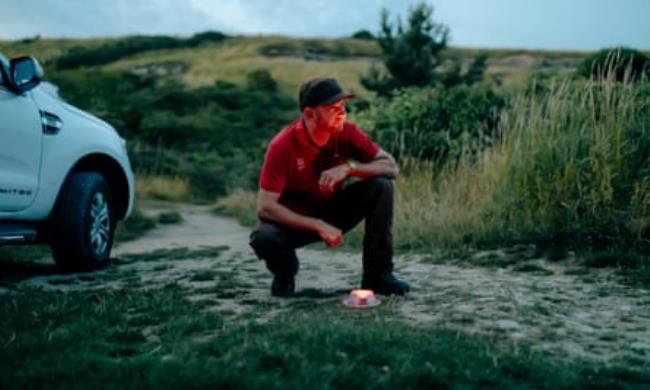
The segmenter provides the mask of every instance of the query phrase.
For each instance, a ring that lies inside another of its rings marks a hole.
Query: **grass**
[[[152,199],[172,201],[187,201],[191,195],[189,179],[180,177],[169,177],[145,175],[138,175],[136,182],[136,194],[139,199]]]
[[[68,387],[164,388],[195,387],[292,389],[297,388],[329,389],[336,388],[542,388],[604,388],[647,385],[650,380],[649,374],[614,361],[607,366],[579,361],[559,362],[522,344],[514,344],[502,336],[481,337],[438,327],[416,327],[394,321],[394,310],[389,304],[369,312],[344,310],[337,305],[307,305],[301,300],[296,300],[287,314],[275,317],[262,324],[253,320],[234,320],[232,311],[217,312],[211,309],[213,302],[209,300],[192,301],[187,298],[188,291],[177,285],[171,284],[157,289],[143,290],[96,290],[92,292],[45,292],[34,290],[6,295],[0,304],[0,386],[7,389],[45,386]]]
[[[612,245],[616,240],[625,245],[642,249],[648,242],[650,203],[650,172],[647,158],[650,142],[650,102],[646,84],[617,83],[611,80],[594,80],[583,85],[566,80],[551,86],[547,93],[537,94],[524,93],[517,97],[502,118],[503,141],[473,162],[468,158],[440,170],[427,163],[416,162],[403,168],[404,175],[398,183],[396,229],[401,245],[424,248],[486,242],[515,242],[536,237],[588,246],[592,244]]]
[[[30,261],[39,260],[51,254],[49,246],[45,245],[19,245],[15,246],[0,246],[0,261],[3,262],[24,261]]]
[[[251,191],[247,191],[242,189],[236,189],[225,197],[218,199],[213,209],[213,212],[219,215],[235,218],[242,225],[248,227],[254,226],[257,221],[257,214],[256,210],[257,194]]]
[[[326,39],[306,40],[273,36],[269,37],[248,37],[232,38],[217,44],[209,44],[196,48],[165,50],[142,53],[107,65],[106,69],[117,70],[127,70],[137,66],[166,62],[179,62],[188,64],[187,70],[181,77],[182,82],[192,87],[211,85],[218,79],[245,85],[247,73],[257,69],[266,69],[272,74],[282,92],[295,96],[302,81],[316,76],[329,75],[338,78],[341,84],[365,97],[369,95],[359,82],[359,74],[365,73],[373,60],[372,57],[359,57],[358,55],[377,53],[377,47],[371,42],[359,42],[355,40],[330,40]],[[339,45],[346,48],[351,54],[347,57],[338,57],[333,60],[308,60],[301,56],[301,46],[317,45],[324,46],[326,52],[336,50],[335,46]],[[268,56],[263,53],[269,47],[288,47],[283,56]]]

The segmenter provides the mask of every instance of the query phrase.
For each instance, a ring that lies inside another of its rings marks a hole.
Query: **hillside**
[[[184,47],[140,52],[97,67],[107,70],[147,73],[162,76],[172,75],[191,87],[211,85],[218,79],[242,85],[245,81],[247,72],[257,69],[267,69],[277,81],[281,91],[293,95],[302,81],[311,77],[325,74],[338,78],[343,85],[363,96],[369,97],[369,93],[359,84],[359,76],[365,73],[372,63],[380,66],[380,49],[374,41],[344,38],[338,39],[307,39],[276,36],[253,36],[249,37],[232,37],[219,42],[207,42],[195,47]],[[521,84],[532,71],[553,71],[566,72],[572,70],[589,52],[566,52],[556,51],[454,48],[446,50],[445,56],[448,60],[457,59],[467,64],[482,51],[488,55],[487,77],[492,80],[499,79],[499,83],[506,86]],[[118,44],[129,37],[119,38],[75,39],[35,39],[15,41],[0,41],[0,51],[11,57],[22,55],[35,55],[45,66],[47,71],[58,57],[75,48],[97,48],[103,45]]]

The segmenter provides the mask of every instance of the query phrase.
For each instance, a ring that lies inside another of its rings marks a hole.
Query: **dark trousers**
[[[353,183],[337,193],[333,200],[320,210],[314,213],[314,217],[319,218],[345,232],[349,231],[365,218],[365,233],[363,241],[363,272],[369,274],[379,274],[393,271],[393,259],[392,232],[394,193],[392,181],[386,177],[380,176]],[[273,274],[281,276],[292,276],[297,273],[299,266],[296,249],[313,242],[321,240],[316,232],[295,229],[269,221],[262,221],[250,236],[250,244],[259,258],[265,260],[267,267]]]

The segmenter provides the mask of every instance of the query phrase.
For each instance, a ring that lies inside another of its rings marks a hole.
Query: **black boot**
[[[373,290],[375,293],[383,295],[403,295],[410,291],[410,286],[405,282],[398,279],[390,272],[387,272],[382,274],[364,273],[361,285],[362,289],[366,289]]]
[[[295,290],[295,281],[293,275],[289,276],[281,276],[275,275],[271,287],[271,295],[278,297],[293,297]]]

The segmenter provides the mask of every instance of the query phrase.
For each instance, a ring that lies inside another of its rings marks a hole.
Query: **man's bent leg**
[[[392,234],[393,220],[394,188],[391,180],[381,176],[364,180],[353,184],[345,188],[337,197],[333,207],[337,210],[332,212],[332,223],[345,231],[349,230],[365,217],[365,232],[363,244],[363,267],[364,275],[361,287],[369,288],[384,294],[402,294],[409,291],[409,285],[392,276],[393,266],[393,238]]]
[[[392,181],[385,177],[381,176],[360,181],[348,186],[339,193],[332,204],[332,209],[324,219],[338,227],[344,231],[348,231],[365,218],[365,232],[363,244],[363,264],[364,272],[372,272],[376,273],[391,272],[393,268],[392,257],[393,253],[392,236],[394,191]]]
[[[293,295],[294,289],[294,277],[299,268],[299,262],[295,252],[296,248],[303,246],[318,239],[317,235],[311,232],[287,228],[281,225],[269,222],[263,222],[250,234],[250,245],[253,249],[259,258],[265,260],[267,268],[274,274],[274,280],[272,286],[272,294],[278,296],[288,296]]]

